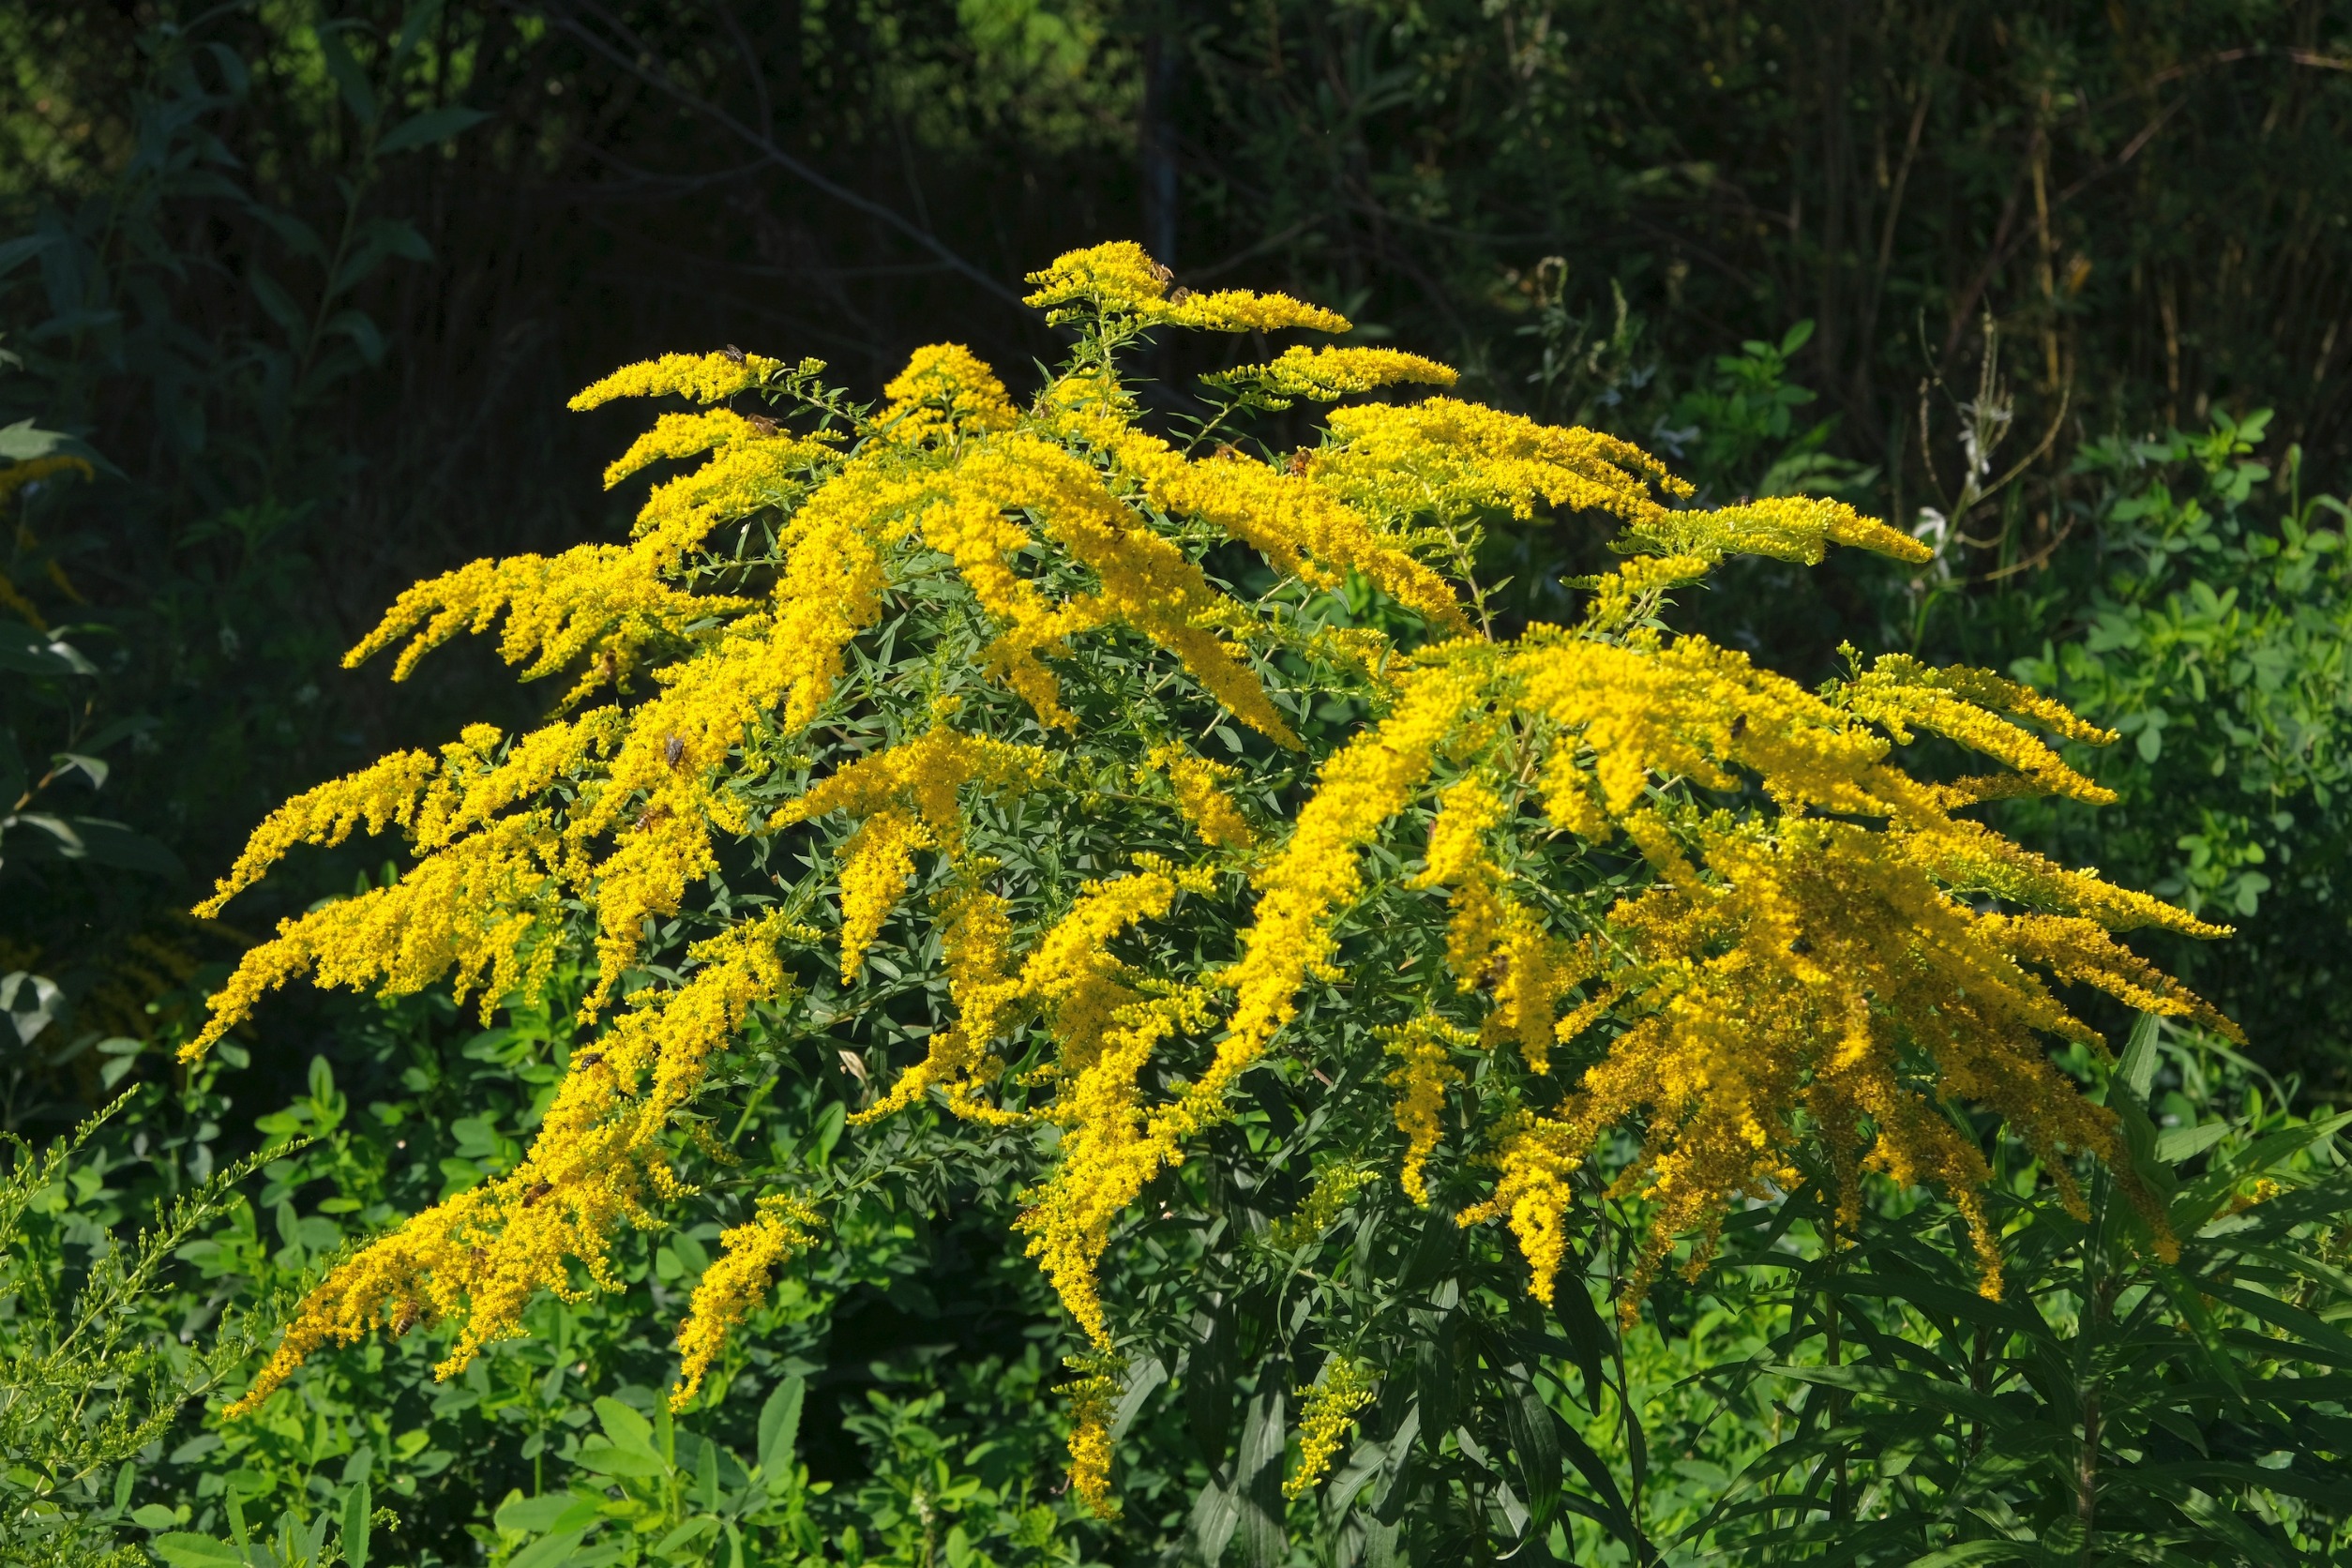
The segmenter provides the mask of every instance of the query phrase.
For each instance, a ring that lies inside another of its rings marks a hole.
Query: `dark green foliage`
[[[2344,1122],[2270,1123],[2258,1108],[2248,1138],[2227,1118],[2196,1122],[2202,1097],[2167,1096],[2189,1115],[2151,1120],[2159,1032],[2145,1020],[2109,1087],[2140,1174],[2162,1196],[2181,1251],[2171,1263],[2156,1257],[2148,1225],[2102,1176],[2078,1217],[2024,1171],[2008,1177],[2002,1205],[2010,1268],[2002,1299],[1989,1302],[1952,1255],[1952,1216],[1936,1206],[1881,1215],[1847,1246],[1800,1261],[1775,1247],[1792,1221],[1825,1229],[1826,1214],[1803,1201],[1749,1217],[1740,1267],[1770,1282],[1748,1307],[1784,1307],[1787,1326],[1756,1359],[1704,1375],[1726,1390],[1778,1378],[1805,1386],[1791,1431],[1758,1457],[1702,1523],[1767,1560],[1789,1560],[1813,1545],[1829,1560],[2334,1562],[2352,1494],[2341,1478],[2348,1339],[2337,1326],[2348,1284],[2334,1243],[2313,1248],[2310,1227],[2333,1224],[2346,1204],[2346,1167],[2304,1156]],[[2193,1084],[2201,1063],[2190,1053],[2178,1065]]]
[[[2339,1078],[2352,1048],[2352,1018],[2339,993],[2348,896],[2345,773],[2352,757],[2352,565],[2344,554],[2344,503],[2304,491],[2303,454],[2290,446],[2278,469],[2253,458],[2270,420],[2261,410],[2241,422],[2220,417],[2208,432],[2088,446],[2074,465],[2090,490],[2076,514],[2085,548],[2054,564],[2064,588],[2043,584],[1983,611],[1978,645],[2042,650],[2016,660],[2015,672],[2125,736],[2093,769],[2124,798],[2092,821],[2061,812],[2043,824],[2045,837],[2073,855],[2095,844],[2113,872],[2240,927],[2226,955],[2179,953],[2186,975],[2226,1003],[2265,1057]]]

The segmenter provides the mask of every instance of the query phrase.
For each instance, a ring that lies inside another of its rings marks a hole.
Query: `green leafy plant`
[[[2074,462],[2086,492],[2073,525],[2085,538],[2055,560],[2055,581],[1986,605],[1959,629],[1973,641],[2043,639],[2014,669],[2125,736],[2108,756],[2084,761],[2122,798],[2097,826],[2064,809],[2016,808],[2014,820],[2045,841],[2076,848],[2096,839],[2134,874],[2174,897],[2242,927],[2228,962],[2183,952],[2182,968],[2232,1003],[2273,1062],[2302,1063],[2315,1078],[2332,1078],[2352,1044],[2352,1018],[2337,998],[2338,906],[2350,879],[2342,813],[2352,776],[2352,567],[2344,551],[2344,502],[2304,490],[2299,451],[2274,464],[2256,458],[2269,417],[2260,411],[2241,420],[2220,416],[2206,433],[2092,444]]]
[[[2159,1126],[2150,1102],[2161,1062],[2156,1019],[2144,1018],[2109,1085],[2142,1179],[2165,1196],[2165,1220],[2183,1242],[2177,1261],[2155,1257],[2143,1218],[2105,1182],[2094,1182],[2082,1214],[2067,1212],[2022,1168],[2005,1181],[2003,1226],[2018,1265],[2001,1300],[1986,1300],[1949,1260],[1950,1213],[1934,1204],[1887,1210],[1865,1230],[1802,1259],[1784,1249],[1792,1219],[1836,1236],[1827,1213],[1749,1216],[1740,1268],[1782,1278],[1751,1300],[1785,1326],[1753,1359],[1701,1375],[1734,1400],[1761,1381],[1778,1381],[1791,1413],[1786,1436],[1753,1460],[1689,1533],[1768,1560],[2320,1563],[2343,1560],[2352,1492],[2344,1483],[2343,1374],[2352,1345],[2337,1323],[2351,1309],[2339,1224],[2352,1199],[2337,1133],[2352,1117],[2295,1118],[2252,1076],[2250,1114]],[[2194,1078],[2209,1053],[2182,1041],[2180,1069]]]
[[[257,1342],[256,1326],[242,1315],[201,1347],[192,1341],[202,1319],[173,1311],[168,1286],[177,1254],[237,1201],[235,1189],[259,1162],[232,1165],[167,1204],[135,1235],[120,1237],[73,1222],[74,1199],[88,1199],[106,1180],[106,1161],[90,1157],[98,1130],[125,1105],[120,1100],[40,1153],[21,1138],[8,1137],[11,1163],[0,1175],[0,1553],[12,1562],[69,1565],[136,1562],[137,1551],[118,1539],[126,1524],[147,1522],[156,1504],[134,1510],[143,1452],[175,1424],[184,1409],[234,1375]]]

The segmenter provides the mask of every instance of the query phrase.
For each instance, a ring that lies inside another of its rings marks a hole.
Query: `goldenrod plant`
[[[701,460],[652,488],[630,542],[475,563],[406,592],[349,662],[393,651],[396,680],[457,634],[497,632],[502,656],[564,693],[537,730],[478,725],[298,795],[267,819],[199,913],[215,914],[295,848],[397,833],[411,855],[399,878],[286,919],[218,991],[192,1062],[295,978],[395,997],[445,985],[490,1014],[588,966],[580,1036],[520,1160],[350,1253],[326,1274],[231,1414],[261,1409],[309,1357],[378,1334],[445,1334],[445,1377],[520,1329],[533,1301],[614,1289],[617,1239],[719,1210],[732,1219],[679,1325],[678,1410],[726,1390],[730,1331],[827,1237],[828,1213],[875,1165],[788,1190],[746,1190],[730,1175],[726,1111],[760,1090],[726,1066],[746,1029],[841,1063],[867,1138],[983,1136],[1025,1169],[1016,1226],[1072,1324],[1070,1485],[1098,1513],[1118,1508],[1117,1436],[1174,1380],[1217,1477],[1194,1515],[1202,1551],[1281,1536],[1283,1499],[1409,1498],[1414,1473],[1456,1475],[1492,1540],[1553,1529],[1564,1451],[1516,1334],[1541,1319],[1595,1335],[1586,1282],[1607,1252],[1622,1326],[1656,1287],[1706,1270],[1726,1220],[1817,1194],[1823,1244],[1848,1245],[1874,1212],[1866,1183],[1927,1188],[1952,1206],[1974,1292],[2002,1300],[2005,1262],[1986,1116],[2075,1213],[2082,1181],[2159,1267],[2181,1244],[2114,1109],[2081,1088],[2106,1049],[2087,998],[2231,1034],[2233,1026],[2117,939],[2134,929],[2224,934],[2167,903],[2021,849],[1973,813],[2018,795],[2104,799],[2052,746],[2112,737],[1992,672],[1860,655],[1817,689],[1668,623],[1673,598],[1741,553],[1817,564],[1832,544],[1921,564],[1926,547],[1834,500],[1791,495],[1712,507],[1636,445],[1458,400],[1446,367],[1394,349],[1301,345],[1207,379],[1175,418],[1152,415],[1134,361],[1155,331],[1348,334],[1341,315],[1280,294],[1188,292],[1131,243],[1066,254],[1031,281],[1070,352],[1026,400],[958,345],[920,349],[873,406],[797,364],[731,349],[629,366],[574,399],[679,398],[606,474]],[[1506,632],[1477,564],[1491,528],[1604,521],[1622,564],[1584,580],[1578,616]],[[1134,1258],[1227,1258],[1239,1235],[1286,1262],[1249,1294],[1205,1264],[1188,1285],[1122,1293]],[[1642,1526],[1601,1490],[1570,1505],[1632,1542]],[[1462,1264],[1510,1238],[1508,1293]],[[1630,1246],[1606,1239],[1616,1212],[1641,1216]],[[1469,1293],[1478,1323],[1430,1332]],[[1505,1425],[1514,1472],[1476,1435]]]

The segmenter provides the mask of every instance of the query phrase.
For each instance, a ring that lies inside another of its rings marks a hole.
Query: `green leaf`
[[[142,1528],[153,1530],[162,1530],[177,1522],[177,1515],[173,1509],[156,1503],[143,1505],[131,1513],[131,1519]]]
[[[1870,1394],[1912,1409],[1959,1416],[1995,1425],[2006,1424],[2007,1413],[1998,1402],[1964,1385],[1863,1363],[1836,1366],[1780,1364],[1767,1368],[1772,1373],[1800,1381]]]
[[[2169,1208],[2169,1221],[2178,1235],[2188,1238],[2203,1229],[2227,1204],[2240,1182],[2284,1163],[2305,1148],[2352,1123],[2352,1111],[2347,1111],[2267,1135],[2243,1149],[2229,1151],[2216,1157],[2208,1171],[2175,1198]]]
[[[1214,1469],[1223,1466],[1231,1427],[1234,1380],[1237,1369],[1236,1327],[1231,1302],[1222,1300],[1207,1311],[1195,1314],[1193,1328],[1198,1339],[1189,1353],[1185,1365],[1184,1393],[1190,1433],[1203,1461]]]
[[[2032,1542],[1986,1539],[1955,1545],[1911,1560],[1907,1568],[1961,1568],[1965,1565],[2007,1560],[2033,1560],[2043,1554]]]
[[[412,0],[404,14],[401,27],[393,46],[392,58],[396,65],[405,62],[415,51],[428,30],[438,17],[443,0]]]
[[[1233,1489],[1212,1477],[1196,1496],[1187,1526],[1197,1553],[1202,1562],[1212,1564],[1219,1562],[1240,1521],[1241,1501]]]
[[[0,457],[16,461],[25,461],[50,454],[66,442],[67,438],[59,432],[38,428],[30,416],[0,428]],[[7,246],[0,246],[0,258],[5,258],[10,249],[24,242],[19,241]],[[0,274],[4,274],[9,264],[0,260]]]
[[[345,1504],[342,1522],[340,1544],[348,1568],[367,1568],[369,1550],[372,1506],[370,1485],[363,1478],[351,1486]]]
[[[103,787],[110,774],[110,764],[98,758],[81,753],[63,752],[53,755],[53,767],[56,772],[80,771],[95,789]]]
[[[596,1500],[566,1492],[512,1500],[498,1509],[493,1521],[498,1530],[531,1534],[560,1533],[583,1528],[597,1516],[598,1505]]]
[[[1562,1474],[1561,1447],[1558,1438],[1559,1421],[1520,1368],[1515,1368],[1517,1387],[1502,1400],[1505,1427],[1530,1515],[1529,1535],[1541,1537],[1548,1529],[1559,1504]]]
[[[2196,1156],[2219,1142],[2233,1130],[2227,1122],[2214,1122],[2193,1126],[2179,1126],[2160,1130],[2155,1144],[2155,1158],[2167,1164],[2179,1164]]]
[[[2125,1050],[2115,1070],[2115,1079],[2125,1086],[2133,1096],[2144,1103],[2151,1088],[2157,1061],[2158,1018],[2154,1014],[2143,1012],[2137,1016]]]
[[[671,1466],[657,1454],[633,1446],[625,1446],[591,1440],[580,1448],[577,1464],[596,1473],[641,1478],[668,1475]]]
[[[312,29],[328,72],[347,106],[363,127],[373,127],[380,115],[380,106],[365,73],[343,37],[343,30],[353,23],[331,23]]]
[[[653,1426],[643,1415],[618,1400],[608,1396],[596,1398],[593,1408],[608,1439],[616,1445],[641,1450],[650,1455],[657,1455],[653,1440]]]
[[[52,818],[39,823],[57,837],[59,850],[68,858],[86,859],[96,865],[146,872],[173,879],[184,877],[187,870],[174,853],[158,842],[113,821],[77,816],[66,820],[67,832],[59,833]]]
[[[249,287],[266,314],[291,338],[303,332],[308,324],[305,314],[289,293],[257,264],[249,273]]]
[[[759,1466],[772,1488],[792,1468],[806,1391],[805,1380],[797,1374],[787,1376],[774,1390],[762,1407],[759,1421]]]
[[[2352,1368],[2352,1337],[2300,1307],[2231,1281],[2209,1277],[2200,1282],[2209,1294],[2231,1303],[2289,1336],[2279,1348],[2293,1347],[2309,1360],[2344,1368]]]
[[[193,1533],[174,1531],[157,1536],[149,1544],[149,1548],[174,1568],[219,1568],[223,1565],[236,1565],[241,1568],[246,1560],[243,1552],[230,1543]]]
[[[445,142],[491,117],[487,113],[456,105],[447,105],[425,111],[403,121],[387,132],[377,145],[379,154],[389,156]]]
[[[22,673],[54,676],[95,675],[98,668],[68,641],[37,632],[21,623],[0,620],[0,670],[12,670]]]
[[[547,1536],[526,1546],[507,1562],[506,1568],[566,1568],[575,1561],[574,1553],[587,1535],[587,1529],[580,1528]]]
[[[719,1505],[718,1447],[714,1441],[702,1440],[698,1443],[698,1453],[695,1466],[698,1501],[705,1509],[716,1510]]]
[[[1243,1568],[1282,1568],[1288,1558],[1283,1485],[1286,1445],[1285,1361],[1272,1357],[1259,1368],[1259,1387],[1244,1410],[1233,1491],[1239,1508],[1238,1533],[1240,1538]]]
[[[1138,1359],[1128,1367],[1123,1391],[1112,1415],[1110,1434],[1114,1441],[1123,1437],[1149,1396],[1169,1379],[1167,1368],[1156,1356]]]
[[[353,343],[365,362],[371,367],[381,364],[385,355],[385,345],[380,330],[367,313],[355,309],[347,309],[338,312],[323,325],[324,335],[344,337]]]
[[[705,1514],[691,1517],[669,1532],[652,1549],[654,1557],[666,1560],[678,1548],[690,1544],[705,1534],[716,1533],[719,1522],[712,1515]]]
[[[61,236],[54,233],[42,233],[13,239],[0,244],[0,278],[4,276],[59,242]],[[0,448],[0,455],[14,457],[18,454]],[[30,426],[29,418],[22,424]]]

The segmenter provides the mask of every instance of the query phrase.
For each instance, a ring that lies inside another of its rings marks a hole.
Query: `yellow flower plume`
[[[1622,1310],[1678,1256],[1698,1268],[1733,1204],[1786,1192],[1817,1151],[1850,1222],[1867,1172],[1939,1188],[1972,1228],[1983,1289],[1999,1289],[1982,1155],[1944,1106],[1996,1111],[2065,1187],[2070,1153],[2117,1159],[2117,1123],[2049,1060],[2051,1040],[2103,1044],[2067,999],[2088,991],[2229,1033],[2229,1023],[2118,938],[2134,928],[2223,934],[2160,900],[2027,851],[1965,812],[2011,794],[2106,798],[2057,747],[2113,738],[2013,682],[1891,656],[1810,691],[1706,639],[1660,631],[1665,597],[1739,552],[1808,563],[1840,544],[1914,563],[1919,543],[1836,501],[1787,496],[1706,509],[1657,459],[1622,440],[1400,388],[1453,386],[1445,367],[1389,349],[1295,348],[1219,379],[1235,416],[1293,400],[1390,399],[1333,409],[1314,444],[1271,459],[1153,430],[1117,354],[1152,328],[1347,330],[1340,316],[1283,295],[1187,293],[1132,244],[1075,250],[1034,277],[1033,303],[1080,331],[1070,363],[1025,404],[961,345],[920,349],[870,412],[813,388],[817,368],[729,351],[626,367],[574,400],[678,395],[606,475],[686,464],[652,485],[630,541],[470,564],[409,590],[351,658],[397,648],[395,679],[458,633],[490,634],[524,678],[566,677],[555,715],[515,734],[480,725],[301,793],[265,820],[201,910],[214,914],[299,848],[399,834],[411,862],[392,882],[290,917],[240,961],[187,1052],[191,1061],[294,977],[397,996],[445,983],[489,1009],[544,991],[566,958],[589,966],[580,1038],[520,1164],[377,1237],[328,1273],[235,1410],[257,1409],[309,1355],[381,1330],[448,1334],[445,1376],[519,1327],[532,1299],[611,1288],[623,1235],[671,1223],[714,1064],[761,1008],[768,1039],[824,1038],[793,1009],[801,974],[824,974],[842,1018],[883,994],[937,996],[921,1060],[899,1063],[859,1123],[937,1108],[1035,1153],[1015,1227],[1090,1348],[1073,1365],[1072,1484],[1108,1511],[1125,1323],[1104,1261],[1154,1181],[1212,1149],[1253,1072],[1375,1097],[1277,1242],[1306,1248],[1349,1203],[1479,1189],[1459,1223],[1505,1227],[1539,1301],[1562,1289],[1578,1193],[1610,1182],[1651,1214]],[[1584,619],[1497,641],[1477,629],[1460,580],[1485,520],[1565,512],[1611,518],[1625,564],[1593,580]],[[717,1372],[728,1335],[821,1231],[813,1193],[773,1193],[726,1236],[680,1327],[679,1402]],[[1367,1367],[1335,1355],[1305,1398],[1293,1497],[1319,1484],[1371,1393]],[[1984,774],[1935,782],[1902,765],[1921,733],[1984,758]],[[1215,576],[1245,550],[1278,580],[1254,598]],[[1389,601],[1376,618],[1341,613],[1366,587]],[[1631,1164],[1589,1169],[1630,1128]]]

